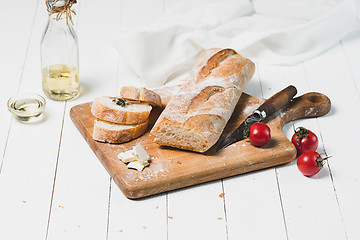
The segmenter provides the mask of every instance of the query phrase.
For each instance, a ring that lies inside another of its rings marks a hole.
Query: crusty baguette
[[[115,143],[122,143],[127,142],[136,138],[144,134],[147,128],[148,124],[148,119],[143,123],[135,125],[128,125],[116,124],[99,120],[95,120],[94,125],[93,132],[93,136],[94,140],[102,142]]]
[[[238,54],[233,49],[209,49],[200,56],[195,66],[188,76],[186,80],[178,94],[172,98],[156,122],[151,132],[154,136],[154,141],[159,144],[198,152],[204,152],[214,145],[219,138],[237,103],[247,83],[253,75],[255,70],[254,63]]]
[[[153,106],[161,106],[161,98],[158,94],[153,91],[150,90],[143,87],[139,88],[132,86],[123,86],[120,90],[120,96],[123,98],[130,100],[138,101],[148,103],[152,105]]]
[[[121,124],[139,124],[145,122],[148,118],[152,108],[150,104],[144,103],[135,103],[127,105],[123,107],[117,104],[112,100],[116,98],[104,97],[96,97],[93,102],[91,109],[91,113],[97,118],[104,121]]]

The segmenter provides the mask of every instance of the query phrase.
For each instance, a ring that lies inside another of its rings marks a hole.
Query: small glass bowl
[[[8,100],[7,105],[8,109],[20,122],[29,123],[35,122],[40,120],[42,116],[42,114],[46,104],[46,100],[41,96],[37,94],[33,93],[26,93],[28,94],[23,94],[12,97]]]

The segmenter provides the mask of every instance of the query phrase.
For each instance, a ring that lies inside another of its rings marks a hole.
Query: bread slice
[[[128,125],[116,124],[99,120],[95,120],[94,124],[93,133],[93,139],[97,141],[111,143],[122,143],[127,142],[136,138],[144,134],[146,131],[148,124],[148,119],[143,123],[135,125]]]
[[[91,113],[97,118],[101,120],[119,124],[138,124],[146,122],[148,118],[152,108],[151,104],[145,103],[133,103],[127,104],[123,106],[117,104],[114,98],[107,97],[101,96],[103,97],[98,97],[94,99],[91,109]]]
[[[139,88],[132,86],[123,86],[120,90],[120,95],[122,98],[143,102],[151,104],[153,106],[161,106],[161,96],[156,93],[155,92],[142,87],[143,88]]]

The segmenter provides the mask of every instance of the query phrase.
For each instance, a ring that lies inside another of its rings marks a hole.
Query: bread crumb
[[[183,164],[179,161],[177,161],[178,164]]]
[[[142,226],[144,227],[142,228],[146,230],[148,228],[146,226]]]
[[[173,217],[169,216],[168,217],[169,219],[173,219]]]
[[[28,202],[23,200],[23,201],[21,202],[26,203]]]
[[[123,230],[119,230],[119,232],[123,232]]]
[[[223,198],[225,194],[225,193],[222,193],[218,195],[220,196],[218,197]]]
[[[80,225],[76,226],[79,228],[80,228]]]
[[[223,218],[222,217],[218,217],[217,220],[222,220]]]

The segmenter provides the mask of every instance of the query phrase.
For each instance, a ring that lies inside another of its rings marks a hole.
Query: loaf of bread
[[[196,62],[195,66],[189,74],[177,95],[172,98],[156,122],[150,133],[154,136],[154,140],[157,144],[198,152],[205,152],[215,144],[219,138],[233,111],[246,85],[253,75],[255,70],[254,63],[238,54],[235,50],[229,49],[210,49],[203,52]]]
[[[140,88],[132,86],[123,86],[120,90],[120,97],[129,100],[138,101],[148,103],[153,106],[161,106],[161,98],[158,94],[153,91],[150,90],[143,87]]]
[[[148,124],[148,119],[144,123],[133,125],[128,125],[116,124],[99,120],[95,120],[94,124],[93,135],[94,140],[102,142],[115,143],[122,143],[127,142],[136,138],[144,134],[147,128]]]
[[[107,97],[101,96],[103,97],[96,97],[92,103],[91,112],[95,117],[101,120],[119,124],[139,124],[145,122],[148,118],[152,108],[151,104],[143,103],[133,103],[126,101],[120,98],[113,98]]]

